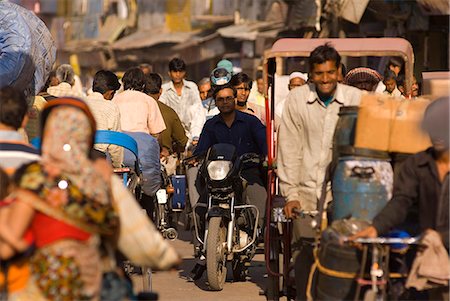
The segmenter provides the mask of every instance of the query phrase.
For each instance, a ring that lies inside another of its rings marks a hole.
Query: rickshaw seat
[[[133,169],[139,177],[141,173],[139,165],[138,154],[138,148],[137,143],[134,138],[124,133],[112,131],[104,130],[97,130],[95,136],[95,144],[112,144],[120,146],[129,150],[136,158]],[[132,172],[132,168],[128,167],[118,168],[114,169],[115,174],[122,174],[124,183],[126,185],[128,178],[129,173]]]

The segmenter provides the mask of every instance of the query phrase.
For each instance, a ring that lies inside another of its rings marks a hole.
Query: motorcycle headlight
[[[232,166],[232,163],[228,161],[213,161],[208,164],[207,169],[209,176],[212,180],[222,180],[226,177]]]

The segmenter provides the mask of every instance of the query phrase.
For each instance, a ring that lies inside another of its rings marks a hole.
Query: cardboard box
[[[426,95],[439,96],[446,96],[450,95],[450,71],[445,72],[423,72],[422,75],[423,81],[422,90],[422,94]]]
[[[395,118],[392,124],[391,133],[389,143],[389,151],[399,153],[416,153],[424,150],[431,146],[431,142],[428,134],[422,131],[421,126],[424,113],[431,100],[420,98],[419,99],[409,100],[405,100],[400,103],[396,110]]]
[[[379,94],[369,94],[363,96],[358,113],[355,138],[355,147],[384,151],[402,153],[414,153],[427,149],[431,144],[428,135],[422,131],[420,127],[424,112],[430,100],[424,98],[420,98],[412,100],[387,96]]]
[[[389,147],[389,140],[391,125],[395,112],[395,110],[399,103],[399,101],[394,98],[377,94],[367,94],[362,97],[358,114],[355,137],[355,147],[383,151],[387,151]]]

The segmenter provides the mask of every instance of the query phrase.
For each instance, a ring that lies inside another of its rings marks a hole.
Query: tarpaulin
[[[56,54],[56,49],[52,37],[45,24],[32,12],[16,4],[5,1],[0,1],[0,88],[6,86],[11,86],[24,91],[28,95],[36,95],[44,85],[46,80],[55,60]]]

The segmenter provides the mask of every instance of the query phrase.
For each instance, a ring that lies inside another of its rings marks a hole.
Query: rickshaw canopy
[[[410,89],[413,75],[414,55],[413,49],[410,43],[406,40],[402,38],[328,38],[316,39],[294,38],[285,38],[277,40],[273,45],[272,48],[266,51],[264,57],[264,69],[267,75],[267,64],[270,59],[293,57],[309,57],[310,53],[317,47],[326,43],[330,43],[342,56],[352,56],[356,57],[373,56],[397,56],[402,58],[405,63],[405,79],[407,89]],[[282,64],[277,64],[277,68],[276,73],[281,75],[282,71]]]

